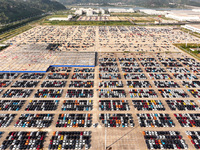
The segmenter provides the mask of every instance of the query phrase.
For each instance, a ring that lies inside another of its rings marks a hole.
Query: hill
[[[56,0],[66,5],[82,3],[101,3],[105,4],[109,2],[110,3],[114,3],[121,2],[126,4],[137,5],[135,6],[150,7],[177,7],[178,5],[179,4],[195,6],[200,7],[200,0],[108,0],[110,1],[106,0]],[[172,4],[173,3],[175,4]]]
[[[50,11],[54,11],[66,9],[64,5],[56,1],[46,0],[0,0],[0,23],[7,23],[15,21],[20,19],[24,19],[30,17],[36,16]]]

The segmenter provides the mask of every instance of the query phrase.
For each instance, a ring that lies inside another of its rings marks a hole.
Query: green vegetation
[[[6,41],[7,40],[19,34],[28,30],[32,28],[32,26],[28,25],[24,25],[26,26],[23,26],[19,28],[12,30],[11,30],[7,32],[5,32],[5,33],[0,35],[0,42]]]
[[[54,12],[54,15],[65,15],[74,14],[75,10],[70,10],[71,8],[66,9],[68,10],[63,10]]]
[[[55,1],[47,0],[16,0],[0,0],[0,24],[6,24],[12,22],[18,21],[24,19],[37,16],[51,11],[54,11],[66,9],[65,6]]]
[[[0,42],[3,42],[17,35],[30,29],[36,25],[41,24],[41,22],[42,22],[47,18],[50,16],[46,15],[48,16],[44,15],[46,16],[42,16],[31,18],[32,19],[27,19],[23,22],[20,22],[20,27],[19,25],[17,26],[11,26],[13,27],[12,29],[10,24],[7,29],[5,28],[4,27],[5,31],[0,35]]]
[[[29,0],[25,0],[27,1],[21,0],[16,0],[18,1],[12,0],[0,0],[0,24],[5,24],[0,27],[0,42],[2,42],[6,40],[23,32],[32,28],[31,24],[30,26],[29,24],[39,20],[39,19],[44,18],[46,13],[52,11],[56,11],[54,14],[58,15],[60,14],[68,16],[67,12],[65,15],[65,11],[57,11],[58,10],[66,10],[65,6],[55,1],[47,0],[33,0],[35,1]],[[19,20],[22,19],[24,20]]]
[[[175,46],[186,52],[192,56],[200,60],[200,44],[188,43],[186,47],[186,44],[182,44],[184,43],[180,44],[174,44]],[[191,48],[195,49],[197,50],[192,51]]]
[[[166,16],[162,16],[158,18],[160,18],[166,20],[173,20],[175,19],[164,17]]]
[[[27,24],[31,22],[39,19],[45,16],[36,16],[38,17],[33,17],[29,19],[26,19],[23,21],[11,24],[9,24],[5,26],[4,26],[0,29],[0,33],[8,32],[8,31],[18,28]]]
[[[44,21],[43,24],[46,25],[83,25],[98,26],[105,26],[103,25],[112,26],[116,26],[129,25],[133,25],[128,21]]]

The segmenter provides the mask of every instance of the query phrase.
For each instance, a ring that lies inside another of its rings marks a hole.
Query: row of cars
[[[11,86],[11,88],[34,88],[38,86],[39,81],[29,80],[30,81],[24,80],[14,82]],[[59,80],[51,80],[49,81],[43,81],[41,85],[39,86],[42,88],[64,88],[66,85],[67,81]],[[70,81],[69,87],[78,88],[92,88],[94,85],[94,81],[82,81],[76,80],[78,81]],[[153,86],[148,82],[150,81],[128,81],[130,80],[126,81],[128,87],[131,88],[150,88]],[[154,81],[155,86],[158,88],[180,88],[180,86],[177,82],[173,81]],[[123,85],[122,81],[100,81],[99,86],[99,88],[103,87],[104,88],[118,88],[123,87]],[[187,88],[199,88],[200,86],[200,81],[182,81],[182,85]],[[120,75],[118,74],[101,74],[100,77],[100,79],[121,79]],[[8,81],[0,81],[0,86],[2,87],[6,87],[12,82]],[[128,78],[128,76],[125,77]]]
[[[57,110],[58,106],[60,100],[30,100],[28,104],[25,109],[25,111],[53,111]],[[91,111],[93,108],[93,100],[64,100],[62,106],[61,110],[64,111]],[[126,111],[130,110],[129,104],[129,100],[99,100],[99,110],[104,111]],[[136,110],[141,111],[164,111],[165,109],[164,104],[163,106],[163,101],[159,100],[132,100],[133,105]],[[176,110],[183,111],[193,110],[196,111],[200,110],[199,106],[197,104],[194,100],[165,100],[165,101],[171,110],[174,111]],[[0,100],[0,111],[17,111],[21,110],[21,109],[26,102],[26,100]]]
[[[52,123],[54,116],[54,114],[21,114],[14,126],[15,127],[24,127],[28,128],[32,127],[43,128],[48,128]],[[159,113],[138,113],[137,115],[138,121],[141,127],[175,127],[175,125],[169,114]],[[59,114],[58,119],[56,125],[56,127],[91,127],[92,123],[92,114],[75,114],[69,113],[71,114]],[[107,113],[103,113],[99,114],[99,119],[105,126],[106,127],[120,127],[120,125],[123,127],[133,127],[133,119],[132,114],[122,113],[115,114]],[[196,113],[175,113],[174,115],[182,127],[199,127],[200,123],[199,118],[200,114]],[[121,101],[121,104],[114,101],[109,103],[104,103],[104,101],[100,102],[102,107],[103,106],[104,106],[109,110],[110,108],[115,110],[120,109],[124,111],[130,110],[126,102],[122,103]],[[16,116],[16,114],[0,114],[0,127],[3,128],[8,127]],[[105,109],[101,107],[100,110]],[[104,105],[109,105],[107,106]]]
[[[87,149],[91,148],[91,142],[92,132],[88,131],[55,131],[57,132],[53,132],[53,134],[49,142],[48,150],[49,149],[83,149],[83,148]],[[9,132],[6,138],[3,142],[0,148],[4,150],[5,149],[42,149],[44,145],[45,140],[48,133],[47,132],[35,131],[30,132],[24,131],[22,132]],[[143,131],[143,135],[148,149],[186,149],[189,147],[188,146],[179,131]],[[194,144],[195,148],[199,150],[199,138],[200,132],[198,131],[186,131],[186,133],[191,141],[192,144]],[[3,134],[3,132],[0,133],[1,134]]]

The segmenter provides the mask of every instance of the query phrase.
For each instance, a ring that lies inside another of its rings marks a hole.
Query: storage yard
[[[169,27],[144,27],[120,26],[38,26],[7,41],[13,45],[0,52],[0,98],[0,149],[57,149],[126,150],[167,149],[200,149],[200,134],[199,130],[200,124],[200,100],[199,102],[200,94],[200,62],[186,53],[173,46],[174,43],[198,43],[199,39],[195,37],[178,30],[174,30]]]
[[[158,149],[162,148],[167,149],[194,149],[200,146],[198,141],[191,139],[198,139],[199,135],[199,112],[200,108],[199,95],[199,81],[200,75],[199,71],[191,68],[200,68],[200,63],[184,53],[98,53],[95,60],[97,65],[94,67],[50,67],[46,73],[0,73],[1,98],[0,105],[0,130],[1,132],[0,149],[12,148],[27,149],[33,148],[56,149],[105,149],[105,140],[107,148],[118,149]]]

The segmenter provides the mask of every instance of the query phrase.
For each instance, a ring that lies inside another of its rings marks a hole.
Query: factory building
[[[165,15],[165,17],[180,21],[199,21],[200,19],[200,17],[196,15],[192,15],[178,14],[174,14],[173,13]]]

